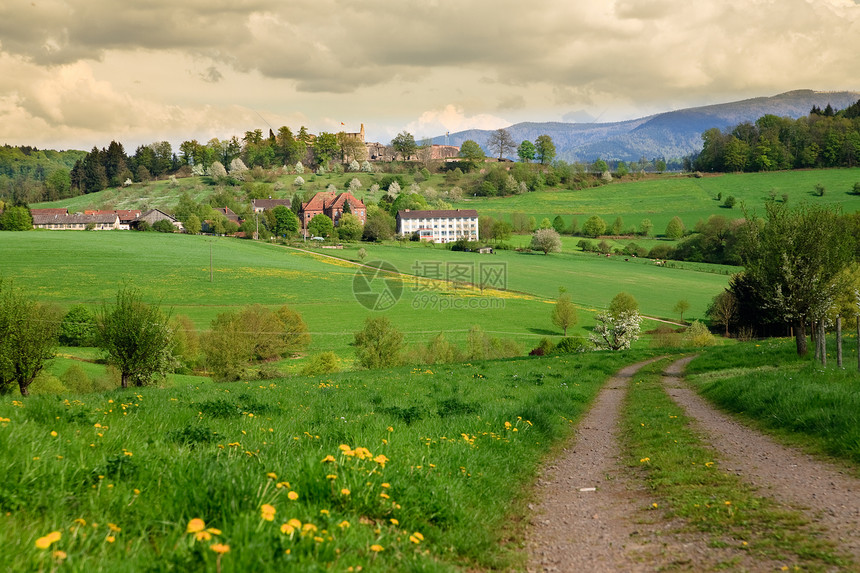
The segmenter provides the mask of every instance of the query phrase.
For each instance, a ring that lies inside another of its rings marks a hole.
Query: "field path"
[[[546,468],[545,478],[538,479],[537,496],[539,500],[527,540],[529,555],[527,567],[529,572],[654,571],[673,563],[687,563],[706,549],[694,540],[672,540],[671,547],[664,538],[674,524],[659,521],[659,513],[647,511],[651,499],[643,483],[634,481],[627,470],[620,465],[621,447],[619,441],[620,412],[630,379],[651,360],[626,367],[618,372],[600,392],[593,406],[579,424],[573,443],[565,449],[561,457]]]
[[[681,382],[681,373],[691,357],[673,363],[665,370],[663,381],[667,392],[686,412],[711,445],[721,454],[723,470],[741,475],[745,480],[761,488],[762,492],[786,505],[801,509],[813,523],[820,525],[826,530],[825,534],[839,547],[851,555],[860,564],[860,481],[838,468],[791,448],[782,445],[721,413]]]
[[[648,510],[652,500],[644,482],[623,465],[619,433],[620,412],[631,378],[651,360],[626,367],[609,380],[576,430],[575,438],[558,459],[547,466],[537,483],[537,500],[527,538],[528,572],[646,572],[664,570],[711,570],[727,557],[726,550],[716,550],[707,535],[681,531],[684,524],[668,521],[660,512]],[[718,451],[723,469],[760,488],[761,493],[792,509],[800,509],[840,549],[860,563],[860,481],[835,467],[781,445],[722,414],[680,381],[684,368],[693,356],[673,362],[663,372],[662,383],[668,394],[683,408],[706,445]],[[768,560],[754,561],[742,554],[736,564],[746,571],[773,571],[776,564]]]

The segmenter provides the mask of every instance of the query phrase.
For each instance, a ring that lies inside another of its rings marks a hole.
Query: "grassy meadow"
[[[524,494],[545,455],[564,439],[610,374],[642,353],[588,353],[536,360],[524,359],[285,379],[262,382],[192,385],[170,389],[145,388],[74,397],[48,396],[0,400],[0,456],[4,461],[4,479],[0,481],[0,561],[9,570],[105,571],[244,571],[319,570],[446,571],[522,567],[522,553],[508,543],[522,537],[513,515],[525,512]]]

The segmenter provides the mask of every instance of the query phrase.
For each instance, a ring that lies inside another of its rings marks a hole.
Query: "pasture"
[[[589,353],[536,360],[524,359],[332,375],[323,377],[193,386],[169,389],[145,388],[74,397],[33,396],[24,401],[0,399],[0,456],[4,461],[4,478],[0,483],[0,561],[10,570],[49,570],[61,564],[75,571],[207,570],[212,571],[347,570],[352,567],[386,571],[442,571],[481,568],[508,569],[523,558],[505,541],[520,535],[509,517],[525,511],[523,496],[545,454],[567,436],[606,378],[637,353]]]

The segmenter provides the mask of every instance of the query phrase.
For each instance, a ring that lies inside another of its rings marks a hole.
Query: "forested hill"
[[[506,128],[517,143],[525,140],[534,141],[538,135],[550,135],[555,143],[558,160],[590,162],[596,159],[637,161],[643,156],[649,159],[662,157],[667,159],[680,158],[699,152],[702,148],[702,133],[711,128],[728,129],[744,122],[753,122],[760,117],[769,114],[784,117],[798,118],[807,115],[813,107],[843,109],[860,100],[860,92],[819,92],[811,90],[797,90],[770,97],[761,97],[729,103],[672,111],[638,119],[614,123],[562,123],[558,122],[536,123],[530,122],[516,124]],[[459,145],[466,140],[474,140],[487,150],[486,142],[492,130],[468,130],[448,135],[450,145]],[[445,143],[445,136],[432,139],[437,144]]]
[[[3,145],[0,149],[0,197],[14,198],[19,195],[22,200],[30,196],[26,191],[31,187],[44,188],[47,192],[45,196],[48,201],[59,198],[69,188],[69,172],[78,160],[86,156],[86,152],[73,150],[67,151],[42,150],[32,147]]]

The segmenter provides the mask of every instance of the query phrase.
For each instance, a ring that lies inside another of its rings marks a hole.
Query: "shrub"
[[[70,346],[90,346],[94,343],[95,333],[95,319],[93,315],[85,305],[76,305],[71,307],[64,317],[60,325],[59,340],[61,345]]]
[[[564,337],[558,343],[553,350],[552,354],[561,354],[581,352],[587,351],[588,347],[582,339],[571,337]]]
[[[340,372],[339,360],[336,354],[331,351],[327,351],[311,356],[302,369],[301,373],[306,376],[310,376]]]
[[[725,199],[723,203],[723,207],[730,209],[734,207],[736,203],[736,200],[734,196],[729,195]]]
[[[80,394],[93,392],[94,388],[93,382],[82,368],[76,364],[71,364],[60,377],[62,385],[71,392]]]
[[[715,337],[702,322],[696,320],[691,325],[684,333],[684,340],[686,344],[695,347],[702,347],[713,346],[716,342]]]

